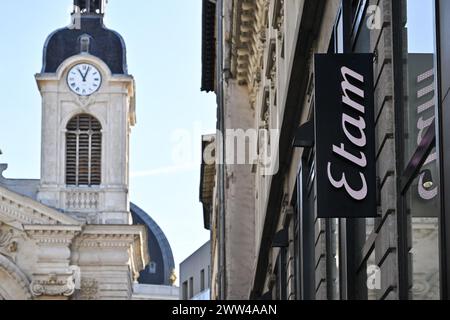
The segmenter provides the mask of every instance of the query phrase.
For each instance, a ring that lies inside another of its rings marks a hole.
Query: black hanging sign
[[[319,218],[358,218],[377,217],[375,141],[374,114],[373,54],[315,54],[315,133],[317,188],[317,213]]]

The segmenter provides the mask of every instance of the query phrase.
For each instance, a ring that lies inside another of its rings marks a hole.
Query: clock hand
[[[86,81],[84,76],[83,75],[80,69],[78,67],[77,70],[80,74],[83,80],[84,83]]]
[[[86,78],[89,73],[89,72],[91,68],[89,66],[83,78],[84,81],[86,81]]]

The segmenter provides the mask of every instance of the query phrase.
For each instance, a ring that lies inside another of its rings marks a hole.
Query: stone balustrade
[[[95,210],[99,208],[99,191],[83,190],[69,190],[65,192],[65,204],[66,210],[73,211]]]

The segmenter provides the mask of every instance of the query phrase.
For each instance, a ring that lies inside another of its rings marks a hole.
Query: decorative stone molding
[[[99,192],[95,191],[77,191],[69,191],[65,193],[65,199],[66,209],[70,211],[82,211],[87,210],[91,211],[93,210],[97,210],[99,206]]]
[[[115,235],[92,234],[86,234],[88,235],[83,235],[78,239],[76,241],[76,247],[100,247],[98,248],[105,247],[128,247],[134,243],[135,237],[134,235],[114,234]]]
[[[15,285],[18,291],[14,293],[13,299],[22,299],[31,300],[32,296],[29,290],[30,283],[28,279],[24,273],[10,260],[6,257],[0,254],[0,272],[3,271],[7,273],[14,282],[15,280]],[[3,285],[0,283],[0,287]]]
[[[55,210],[45,206],[31,199],[20,195],[0,186],[0,218],[4,223],[13,225],[21,228],[21,224],[32,225],[78,225],[79,222]]]
[[[34,280],[32,282],[30,286],[30,290],[33,295],[37,297],[44,296],[64,296],[69,297],[74,293],[75,289],[75,282],[72,273],[68,273],[66,274],[36,274],[33,276]]]
[[[0,180],[5,180],[5,177],[3,176],[3,172],[7,170],[8,168],[8,164],[4,163],[0,163]],[[0,149],[0,153],[1,155],[1,151]]]
[[[15,235],[13,230],[12,229],[6,230],[7,229],[2,230],[1,228],[2,224],[0,221],[0,254],[2,254],[10,258],[14,261],[15,261],[15,255],[18,250],[18,243]]]
[[[144,269],[149,262],[149,258],[147,248],[147,234],[144,226],[136,225],[86,225],[81,235],[78,236],[74,242],[73,246],[80,254],[85,259],[90,259],[90,255],[83,255],[84,248],[90,252],[94,249],[98,248],[100,254],[96,255],[96,260],[102,257],[112,263],[112,258],[117,264],[128,263],[133,273],[133,276],[136,280],[139,275],[140,270]],[[130,255],[127,261],[122,261],[121,254],[115,254],[114,257],[108,256],[109,249],[116,249],[121,248]]]
[[[31,225],[25,225],[24,229],[29,237],[36,240],[38,245],[62,245],[67,246],[71,244],[73,240],[82,230],[82,226],[53,226]]]
[[[174,269],[172,269],[170,275],[169,280],[171,285],[174,286],[175,286],[176,281],[178,277],[177,278],[176,270]]]
[[[80,107],[85,108],[90,105],[95,103],[96,101],[96,95],[86,96],[81,96],[74,94],[73,95],[73,96]]]
[[[269,34],[268,31],[269,26],[268,19],[270,0],[251,0],[245,1],[241,0],[237,0],[234,12],[233,23],[234,27],[232,40],[232,52],[233,54],[232,69],[240,85],[247,85],[249,89],[251,103],[253,108],[261,86],[261,75],[263,67],[263,56],[267,43]]]
[[[21,204],[15,202],[7,198],[2,196],[0,199],[0,215],[5,217],[7,221],[19,221],[23,223],[34,224],[32,223],[41,224],[56,224],[56,221],[46,217],[38,214],[35,210],[26,210],[27,208],[22,207]]]
[[[79,293],[77,297],[78,300],[98,300],[98,292],[99,290],[98,281],[94,279],[82,279],[81,282],[81,288]]]
[[[276,0],[272,3],[274,3],[272,15],[272,27],[278,31],[278,39],[283,41],[284,37],[284,19],[285,21],[284,12],[284,0]]]
[[[103,245],[120,246],[132,244],[136,238],[143,237],[145,233],[145,229],[138,225],[87,225],[83,230],[82,234],[76,239],[76,246],[91,246],[92,242],[96,242],[97,246],[101,244],[95,241],[101,240]]]
[[[69,297],[74,293],[75,287],[75,281],[74,272],[70,272],[70,263],[71,251],[70,246],[73,240],[82,230],[82,226],[68,226],[52,225],[48,226],[36,225],[25,225],[24,229],[26,233],[31,239],[35,240],[39,248],[36,264],[33,275],[33,280],[30,286],[30,290],[35,297]]]

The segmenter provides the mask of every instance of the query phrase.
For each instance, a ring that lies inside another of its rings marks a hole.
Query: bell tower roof
[[[105,27],[103,20],[107,0],[74,0],[74,9],[72,13],[72,24],[68,27],[57,30],[48,37],[44,45],[42,73],[54,73],[58,68],[67,58],[83,53],[91,54],[99,58],[107,64],[113,74],[127,74],[126,48],[125,43],[120,34]]]

